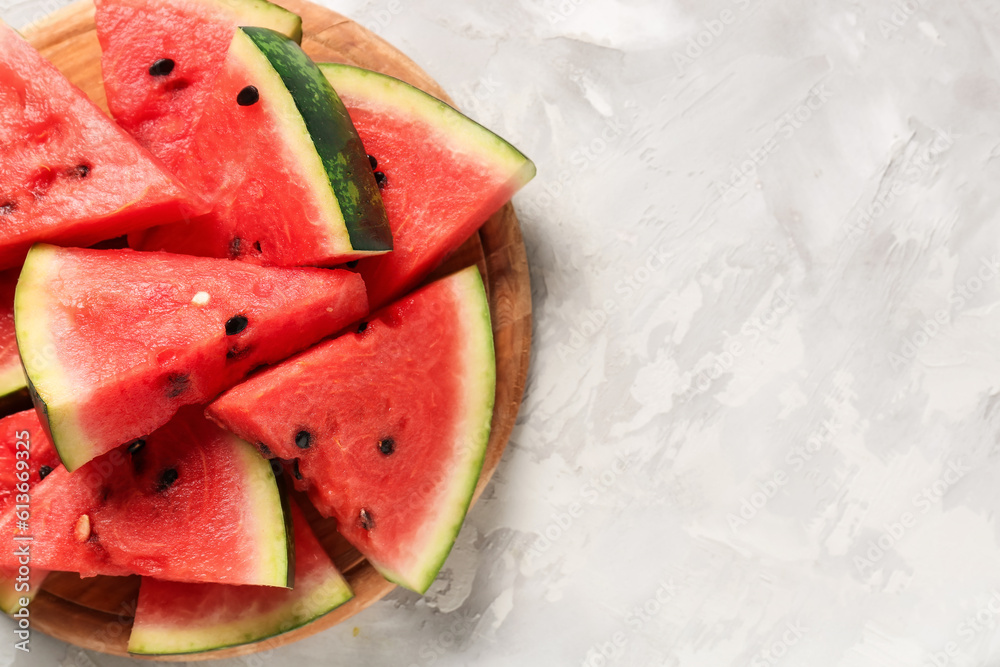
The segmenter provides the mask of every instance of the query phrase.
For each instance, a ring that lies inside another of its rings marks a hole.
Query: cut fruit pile
[[[474,265],[427,284],[428,276],[536,173],[533,165],[514,147],[442,102],[394,78],[344,64],[315,64],[302,50],[300,17],[262,0],[96,0],[96,22],[111,120],[9,27],[0,24],[0,160],[0,356],[0,499],[0,608],[14,614],[30,603],[50,570],[109,576],[142,575],[129,652],[153,655],[190,654],[255,642],[301,627],[351,600],[353,593],[296,503],[309,501],[386,579],[423,594],[434,581],[461,528],[480,474],[490,434],[496,377],[489,303],[480,272]],[[128,249],[106,241],[128,235]]]

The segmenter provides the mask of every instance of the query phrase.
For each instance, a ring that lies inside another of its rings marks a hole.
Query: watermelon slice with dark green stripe
[[[437,266],[535,175],[535,165],[512,145],[443,102],[393,77],[347,65],[320,63],[320,67],[344,103],[368,153],[372,156],[382,187],[381,195],[393,236],[393,253],[361,260],[357,270],[364,276],[373,310],[391,302],[419,284]]]
[[[48,241],[64,245],[88,245],[145,227],[188,217],[204,210],[166,169],[94,105],[89,99],[14,31],[0,21],[0,229],[0,270],[20,264],[33,242]]]
[[[272,587],[182,583],[144,577],[141,585],[128,649],[130,653],[148,655],[175,655],[214,650],[259,641],[300,627],[328,613],[353,597],[352,591],[313,533],[302,512],[294,501],[290,503],[295,545],[294,589],[284,589]]]
[[[34,410],[27,410],[0,419],[0,513],[12,508],[16,511],[28,510],[30,519],[31,499],[37,485],[47,478],[51,472],[60,466],[58,456],[44,432]],[[26,557],[27,563],[0,569],[0,611],[10,614],[21,608],[21,601],[29,601],[35,597],[48,572],[37,566]]]
[[[169,424],[150,435],[100,457],[72,473],[58,466],[32,491],[27,532],[18,528],[15,507],[9,507],[0,517],[0,568],[17,567],[15,536],[29,534],[31,568],[77,572],[83,576],[140,574],[169,580],[291,587],[293,558],[286,505],[269,462],[262,458],[253,447],[205,419],[200,408],[190,407],[180,412]],[[45,434],[35,428],[30,435],[35,443]]]
[[[17,341],[38,410],[66,467],[71,470],[120,444],[144,436],[167,422],[181,406],[209,401],[258,366],[279,361],[337,331],[368,313],[362,278],[348,271],[307,268],[275,268],[225,260],[122,250],[63,249],[40,244],[31,250],[22,271],[15,298]]]
[[[319,345],[232,388],[208,407],[207,414],[269,455],[294,460],[297,481],[323,515],[336,517],[339,530],[387,579],[421,593],[430,586],[450,550],[463,521],[480,472],[490,431],[495,385],[494,351],[488,302],[478,270],[472,267],[429,285],[383,309],[352,332]]]
[[[173,169],[186,159],[193,133],[224,64],[229,45],[238,26],[259,26],[273,29],[295,40],[301,40],[301,19],[297,15],[264,0],[95,0],[97,35],[102,48],[101,67],[108,105],[117,122],[143,145]]]
[[[392,240],[381,198],[363,146],[342,103],[320,71],[296,43],[273,31],[259,28],[239,28],[233,38],[224,68],[206,105],[204,115],[193,138],[189,158],[175,168],[179,178],[212,203],[212,212],[195,220],[157,227],[129,237],[133,248],[247,260],[261,264],[327,266],[391,250]]]

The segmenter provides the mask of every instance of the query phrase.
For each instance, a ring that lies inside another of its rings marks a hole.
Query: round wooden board
[[[496,402],[489,445],[473,501],[479,497],[498,464],[515,422],[526,380],[531,343],[531,296],[526,255],[517,217],[509,203],[487,221],[478,234],[452,255],[434,275],[440,276],[476,262],[486,278],[491,307],[497,362]],[[80,647],[125,657],[139,584],[139,577],[82,579],[74,574],[52,572],[32,606],[32,627]],[[277,0],[303,18],[303,48],[314,60],[344,62],[383,72],[406,81],[450,103],[450,99],[435,81],[402,53],[364,27],[332,11],[304,0]],[[271,650],[317,633],[353,616],[396,587],[382,578],[367,561],[336,532],[334,521],[324,519],[307,505],[311,525],[355,592],[353,600],[308,625],[258,643],[216,651],[161,659],[179,661],[219,659]],[[95,31],[93,0],[81,0],[20,31],[24,36],[100,106],[106,109],[100,69],[100,50]]]

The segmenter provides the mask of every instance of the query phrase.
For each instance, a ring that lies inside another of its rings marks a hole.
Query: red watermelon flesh
[[[294,589],[284,589],[271,587],[181,583],[144,577],[141,586],[128,648],[131,653],[156,655],[193,653],[254,642],[297,628],[331,611],[351,598],[353,593],[313,533],[305,517],[295,502],[291,503],[295,558]]]
[[[96,0],[95,22],[102,51],[102,74],[109,107],[117,122],[144,146],[175,170],[188,156],[192,135],[223,64],[236,26],[257,25],[271,28],[297,39],[301,39],[301,18],[271,3],[255,0]]]
[[[285,513],[272,467],[249,445],[203,418],[200,408],[188,407],[166,426],[142,440],[109,452],[71,474],[63,467],[55,468],[32,493],[29,529],[31,566],[43,569],[79,572],[82,576],[139,574],[167,579],[278,586],[287,586],[290,565]],[[27,532],[18,529],[13,507],[0,516],[0,567],[16,566],[14,536]]]
[[[198,219],[146,229],[128,237],[131,248],[235,259],[280,266],[329,266],[391,250],[391,234],[377,186],[361,142],[347,112],[321,72],[297,44],[271,31],[240,27],[232,41],[224,67],[205,102],[205,113],[192,139],[188,157],[174,170],[180,179],[213,204],[210,212]]]
[[[14,322],[14,296],[19,270],[9,270],[0,273],[0,405],[16,402],[19,396],[26,395],[26,381],[21,365],[16,342]]]
[[[144,436],[165,423],[181,406],[207,402],[259,365],[278,361],[337,331],[368,312],[362,278],[344,270],[272,268],[225,260],[123,250],[64,249],[40,244],[31,250],[22,271],[15,300],[17,338],[37,409],[45,421],[64,465],[71,470],[124,442]]]
[[[253,377],[222,395],[206,411],[211,418],[258,446],[265,454],[294,460],[298,487],[307,492],[321,514],[337,518],[339,531],[388,579],[419,592],[425,591],[438,572],[461,526],[479,475],[490,430],[495,384],[494,356],[488,304],[478,269],[472,267],[429,285],[380,311],[357,330],[319,345]]]
[[[33,488],[61,465],[58,456],[44,432],[34,410],[27,410],[0,419],[0,513],[13,509],[16,513],[23,510],[30,511]],[[20,570],[21,564],[14,568],[0,568],[0,609],[6,613],[12,613],[21,606],[19,602],[21,598],[33,599],[48,572],[29,562],[23,565],[28,571]]]
[[[0,23],[0,165],[0,269],[18,265],[33,242],[45,240],[66,245],[87,245],[152,225],[185,218],[203,210],[166,170],[8,26]]]
[[[536,174],[534,164],[504,140],[437,99],[395,78],[340,63],[319,65],[343,101],[368,153],[377,161],[377,170],[385,175],[381,192],[393,238],[393,253],[360,260],[357,270],[364,276],[373,311],[410,291]]]

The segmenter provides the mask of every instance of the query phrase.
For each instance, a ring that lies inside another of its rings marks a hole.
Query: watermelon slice
[[[249,445],[204,419],[199,408],[187,407],[166,426],[146,438],[101,456],[71,475],[64,467],[57,467],[31,494],[30,522],[28,528],[31,566],[43,569],[79,572],[82,576],[140,574],[164,579],[287,587],[291,584],[290,526],[272,467]],[[16,566],[15,548],[22,545],[13,538],[26,532],[18,529],[13,507],[0,516],[0,567]]]
[[[535,165],[510,144],[441,101],[401,81],[385,75],[347,65],[321,63],[320,67],[343,101],[382,181],[382,197],[392,232],[394,250],[390,254],[361,260],[357,270],[364,276],[373,311],[411,290],[535,175]]]
[[[187,157],[192,135],[222,67],[235,30],[240,25],[269,27],[297,40],[301,40],[301,19],[287,10],[263,0],[95,0],[97,34],[102,50],[101,67],[109,108],[119,124],[173,170]]]
[[[30,501],[34,488],[60,465],[57,454],[46,436],[34,410],[28,410],[0,419],[0,513],[12,508],[15,512],[26,509],[30,511]],[[0,568],[0,610],[10,614],[21,607],[22,598],[29,601],[35,596],[48,572],[29,562],[22,567]]]
[[[36,406],[66,467],[71,471],[115,446],[146,435],[163,424],[183,405],[205,403],[259,365],[279,361],[346,326],[368,312],[362,278],[347,271],[271,268],[224,260],[122,250],[63,249],[41,244],[32,249],[24,265],[14,301],[17,339]]]
[[[329,265],[389,251],[393,245],[378,187],[361,142],[344,107],[320,71],[296,43],[268,29],[239,28],[233,39],[224,69],[206,103],[205,114],[191,145],[190,158],[176,168],[178,177],[214,203],[212,212],[199,219],[155,228],[130,236],[131,247],[214,257],[227,257],[274,265]]]
[[[107,118],[90,100],[9,27],[0,22],[0,165],[0,269],[18,265],[34,241],[46,240],[65,245],[87,245],[144,227],[180,219],[202,211],[182,185],[120,128]]]
[[[26,379],[23,372],[16,342],[14,322],[14,297],[19,271],[14,269],[0,273],[0,410],[7,410],[15,406],[20,407],[28,398]]]
[[[436,576],[462,524],[479,475],[490,431],[495,385],[494,353],[488,303],[478,269],[471,267],[422,289],[385,308],[353,332],[319,345],[232,388],[208,407],[206,414],[248,441],[257,443],[265,454],[295,460],[296,476],[322,514],[336,517],[339,531],[388,579],[420,593],[425,591]]]
[[[181,583],[144,577],[141,586],[128,648],[131,653],[153,655],[174,655],[213,650],[254,642],[295,629],[333,610],[353,597],[352,591],[316,538],[296,502],[290,502],[295,545],[294,590],[266,587]]]

